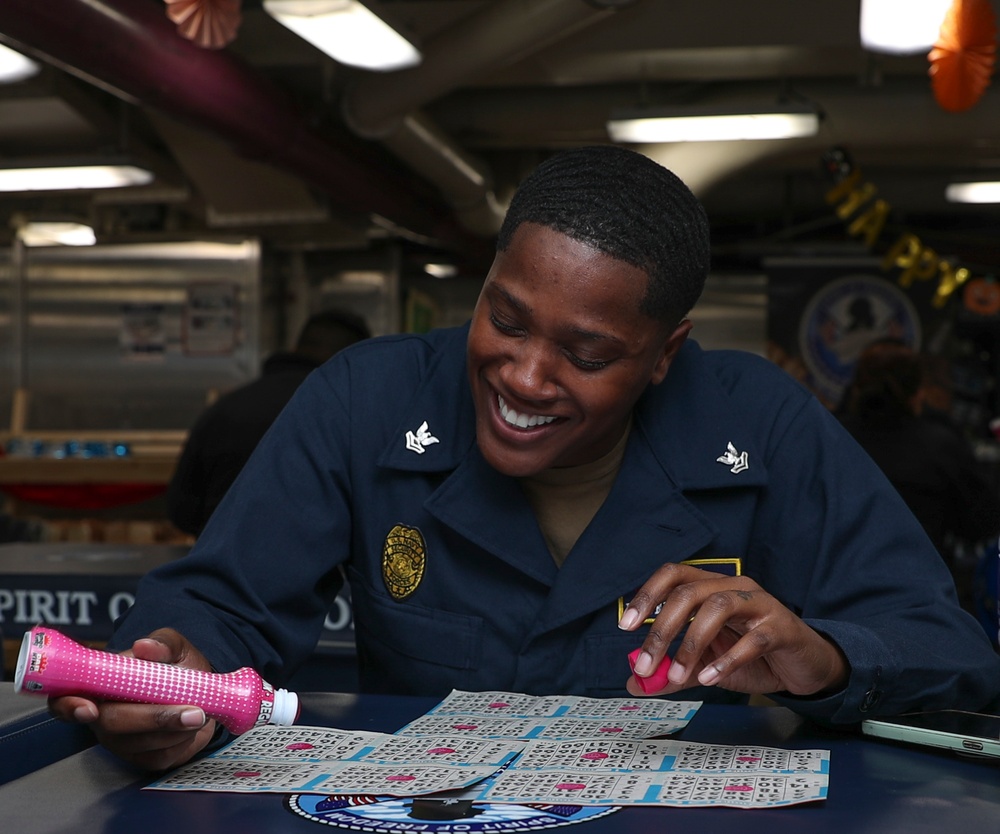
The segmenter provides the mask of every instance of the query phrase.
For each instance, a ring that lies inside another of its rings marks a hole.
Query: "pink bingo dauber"
[[[628,655],[629,665],[633,671],[633,676],[644,693],[648,694],[657,692],[665,688],[668,684],[667,676],[671,661],[669,657],[664,656],[659,665],[650,676],[644,677],[634,674],[635,664],[641,649],[636,649]]]
[[[84,697],[137,703],[189,705],[202,708],[207,716],[214,719],[236,734],[241,734],[255,726],[267,724],[290,725],[297,719],[299,710],[298,697],[294,692],[275,688],[261,678],[255,670],[245,667],[230,673],[213,673],[87,648],[53,629],[39,625],[24,634],[15,670],[14,688],[16,692],[46,696],[78,695]]]

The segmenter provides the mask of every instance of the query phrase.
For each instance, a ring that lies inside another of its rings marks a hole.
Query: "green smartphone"
[[[923,746],[940,748],[971,755],[1000,758],[1000,715],[954,710],[941,710],[905,714],[898,716],[863,720],[861,731],[869,736]]]

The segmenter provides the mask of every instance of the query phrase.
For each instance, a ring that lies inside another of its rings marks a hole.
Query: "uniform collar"
[[[660,464],[681,491],[766,486],[767,472],[763,456],[755,442],[755,424],[750,416],[735,411],[733,402],[713,368],[709,367],[706,353],[693,341],[688,341],[673,362],[665,379],[660,385],[651,387],[640,400],[636,409],[636,425],[645,435]]]
[[[378,466],[404,471],[425,472],[445,472],[456,469],[475,446],[476,432],[474,407],[466,369],[466,345],[468,330],[468,325],[453,331],[447,341],[432,359],[409,403],[400,409],[402,418],[378,460]]]
[[[627,446],[625,462],[606,502],[560,572],[549,555],[540,531],[516,479],[501,475],[484,460],[475,442],[475,415],[465,367],[465,328],[431,362],[378,464],[401,471],[448,474],[423,506],[438,519],[470,541],[554,590],[537,628],[551,628],[635,590],[663,561],[689,558],[710,542],[717,531],[683,495],[688,491],[758,487],[768,480],[758,448],[751,442],[752,422],[733,412],[732,401],[697,344],[685,345],[662,384],[647,391],[637,405],[635,425]],[[732,462],[719,462],[733,444]],[[614,552],[635,554],[619,562]]]
[[[706,355],[696,343],[688,341],[677,356],[663,382],[645,392],[636,407],[636,429],[644,433],[659,463],[680,490],[755,487],[767,484],[767,471],[754,438],[752,421],[733,410],[733,403],[715,374],[706,365]],[[455,470],[476,449],[475,414],[467,375],[465,347],[469,325],[454,331],[451,342],[435,356],[410,404],[402,408],[403,417],[378,461],[378,465],[404,471],[443,472]]]

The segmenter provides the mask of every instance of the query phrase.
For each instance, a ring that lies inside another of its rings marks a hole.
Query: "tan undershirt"
[[[609,493],[622,462],[631,424],[630,423],[620,440],[606,455],[592,462],[578,466],[554,468],[546,470],[536,475],[519,479],[533,509],[553,559],[561,567],[573,546],[599,509]]]

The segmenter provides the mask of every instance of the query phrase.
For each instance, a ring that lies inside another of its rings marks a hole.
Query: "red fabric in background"
[[[94,484],[29,484],[3,485],[0,489],[17,500],[54,507],[91,510],[103,509],[142,502],[162,494],[166,491],[166,484],[134,483],[98,483]]]

